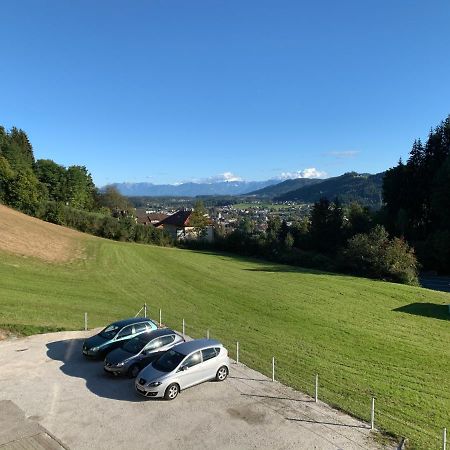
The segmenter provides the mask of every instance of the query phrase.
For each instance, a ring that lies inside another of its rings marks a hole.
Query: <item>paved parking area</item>
[[[62,332],[0,342],[0,400],[10,400],[25,413],[27,420],[38,423],[70,449],[131,449],[148,448],[171,449],[318,449],[322,450],[351,449],[382,449],[373,439],[367,425],[321,403],[316,404],[309,397],[280,384],[244,366],[233,364],[228,380],[221,383],[211,382],[183,391],[175,401],[147,400],[136,395],[133,388],[134,380],[113,378],[103,372],[102,362],[86,361],[81,354],[82,340],[92,332]],[[0,416],[0,450],[6,442],[1,440],[8,424]]]

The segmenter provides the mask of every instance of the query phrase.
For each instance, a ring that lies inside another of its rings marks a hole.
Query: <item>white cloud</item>
[[[324,172],[312,167],[313,168],[306,168],[302,170],[298,170],[293,172],[282,172],[279,177],[280,178],[284,180],[288,179],[307,178],[326,178],[328,173]]]
[[[196,183],[209,184],[221,182],[234,182],[243,181],[243,179],[236,175],[231,172],[226,172],[219,174],[205,178],[196,178],[184,180],[173,184],[177,185],[187,183]]]

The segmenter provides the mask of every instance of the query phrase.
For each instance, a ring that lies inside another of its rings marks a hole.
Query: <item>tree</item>
[[[71,166],[66,170],[65,189],[65,200],[72,208],[91,210],[94,205],[95,186],[90,174],[87,170],[85,166]]]
[[[35,168],[35,172],[40,182],[44,184],[48,191],[48,196],[51,201],[66,201],[66,187],[65,183],[66,179],[66,169],[60,165],[51,160],[40,159],[36,161]]]
[[[206,209],[202,201],[199,200],[195,202],[194,207],[189,219],[189,225],[193,227],[199,236],[204,236],[206,232],[206,229],[209,224],[209,220]]]
[[[8,198],[9,186],[15,175],[14,171],[11,168],[8,161],[0,154],[0,202],[8,203]]]
[[[23,170],[34,170],[34,159],[33,150],[26,133],[22,130],[13,127],[9,133],[8,132],[5,138],[3,131],[3,136],[1,140],[3,141],[1,149],[2,154],[8,161],[12,169],[16,171]]]
[[[127,198],[120,194],[116,187],[112,186],[107,186],[104,192],[99,193],[97,197],[97,206],[102,207],[108,208],[113,216],[116,217],[123,215],[127,216],[133,214],[133,208]]]
[[[44,186],[39,181],[35,175],[31,170],[19,171],[16,176],[9,182],[8,197],[8,204],[13,207],[27,214],[33,215],[37,215],[40,206],[45,197],[46,192]]]

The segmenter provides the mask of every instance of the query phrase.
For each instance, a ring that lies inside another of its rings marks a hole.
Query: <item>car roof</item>
[[[167,328],[160,328],[162,329],[158,329],[146,332],[139,335],[138,336],[142,338],[142,337],[147,339],[146,340],[150,341],[156,338],[169,335],[174,335],[172,334],[178,335],[174,330]]]
[[[131,318],[125,319],[112,323],[112,325],[115,325],[119,327],[123,327],[127,325],[144,322],[152,322],[150,319],[142,317],[137,317],[135,318]]]
[[[223,346],[219,341],[212,339],[198,339],[187,342],[181,343],[172,348],[182,354],[187,355],[197,350],[200,350],[206,347],[219,346]]]

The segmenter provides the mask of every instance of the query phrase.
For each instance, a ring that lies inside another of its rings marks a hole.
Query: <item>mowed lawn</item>
[[[88,312],[89,327],[98,327],[120,318],[133,316],[146,301],[151,315],[157,321],[160,307],[164,323],[181,331],[182,318],[186,320],[186,333],[194,337],[205,336],[208,328],[212,337],[219,338],[229,347],[231,357],[235,357],[235,342],[240,341],[240,361],[267,374],[271,373],[271,357],[276,357],[276,376],[278,380],[300,390],[313,393],[315,373],[320,376],[320,398],[366,420],[370,418],[371,397],[376,396],[376,427],[410,439],[411,448],[439,449],[442,441],[442,428],[450,426],[450,322],[446,304],[450,302],[450,295],[412,287],[306,270],[225,255],[123,243],[90,238],[85,240],[86,251],[85,258],[63,263],[54,263],[0,252],[0,327],[33,332],[38,327],[81,329],[84,325],[84,311]]]

